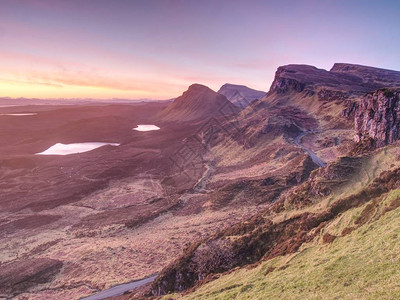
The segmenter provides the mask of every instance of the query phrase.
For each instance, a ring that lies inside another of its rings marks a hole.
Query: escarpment
[[[355,114],[355,142],[361,142],[367,139],[371,138],[377,147],[382,147],[394,142],[400,138],[400,109],[399,105],[400,97],[400,89],[381,89],[375,92],[367,94],[361,101]]]

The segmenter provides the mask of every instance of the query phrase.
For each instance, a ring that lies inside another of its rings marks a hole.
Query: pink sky
[[[1,0],[0,19],[0,97],[71,98],[79,97],[92,98],[141,98],[164,99],[178,96],[192,83],[202,83],[216,90],[225,83],[235,83],[266,91],[278,66],[291,63],[305,63],[328,69],[336,62],[346,62],[364,64],[393,69],[400,69],[399,52],[400,48],[399,19],[396,14],[400,7],[397,1],[381,1],[377,3],[368,3],[361,1],[313,1],[309,0],[257,1],[234,0],[230,1],[129,0],[72,0],[68,1],[54,0]]]

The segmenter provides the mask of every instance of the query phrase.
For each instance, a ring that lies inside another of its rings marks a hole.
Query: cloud
[[[58,87],[76,86],[83,87],[93,87],[120,90],[142,92],[154,90],[157,86],[169,80],[148,80],[140,78],[137,74],[122,74],[119,70],[97,67],[93,67],[89,65],[66,61],[62,62],[53,59],[49,59],[38,56],[0,51],[0,62],[4,67],[2,80],[12,83],[37,84]]]
[[[51,83],[49,82],[28,81],[16,80],[12,80],[8,79],[0,78],[0,81],[12,84],[18,84],[16,85],[23,84],[36,85],[40,85],[56,87],[62,88],[63,86],[63,85]]]

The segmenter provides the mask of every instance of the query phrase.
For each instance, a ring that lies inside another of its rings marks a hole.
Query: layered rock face
[[[309,73],[318,71],[318,69],[314,67],[305,65],[288,65],[286,66],[282,66],[277,69],[274,80],[270,88],[270,92],[275,92],[279,94],[285,93],[291,90],[297,91],[298,92],[302,92],[307,84],[302,80],[303,73]]]
[[[355,130],[356,132],[355,139],[357,143],[369,138],[373,140],[377,147],[382,147],[400,139],[400,109],[399,105],[400,99],[400,89],[381,89],[375,92],[367,94],[361,101],[358,108],[355,113]]]

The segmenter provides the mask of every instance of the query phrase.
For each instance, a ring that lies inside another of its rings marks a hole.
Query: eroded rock
[[[394,142],[400,138],[400,109],[399,105],[400,99],[400,89],[381,89],[375,92],[367,94],[361,101],[358,109],[355,114],[355,132],[356,130],[355,141],[358,143],[366,139],[370,138],[374,140],[377,147],[382,147]]]

